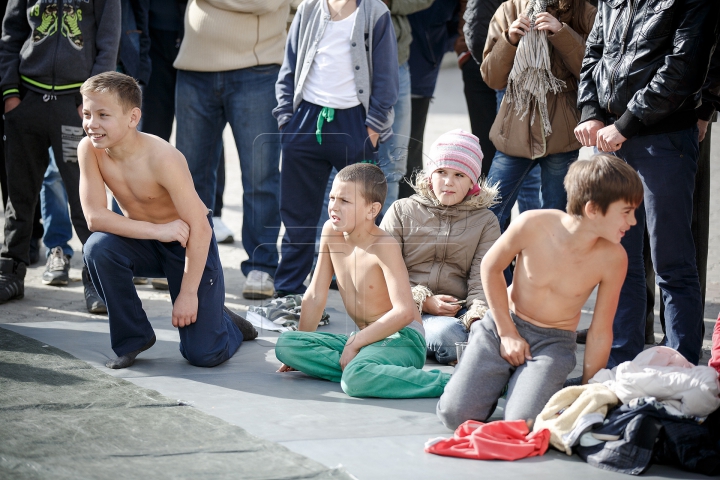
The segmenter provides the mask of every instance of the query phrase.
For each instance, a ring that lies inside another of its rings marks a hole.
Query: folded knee
[[[292,354],[295,349],[297,340],[302,332],[289,331],[281,334],[276,343],[275,350],[276,358],[281,362],[287,365],[289,360],[290,362],[293,356]]]
[[[91,264],[102,263],[114,249],[112,248],[113,238],[111,235],[101,232],[95,232],[87,240],[83,247],[83,255],[86,263]]]
[[[205,353],[201,352],[188,352],[186,351],[184,356],[189,363],[194,366],[199,367],[208,368],[216,366],[226,360],[222,355]]]
[[[366,368],[369,364],[354,364],[346,366],[340,381],[342,390],[349,396],[354,397],[366,397],[370,396],[372,385],[372,376]]]
[[[484,418],[478,418],[476,409],[470,409],[465,405],[463,403],[450,400],[443,394],[438,402],[436,409],[436,414],[443,424],[449,429],[454,430],[463,423],[469,420],[485,421],[491,415],[489,414],[481,416]]]

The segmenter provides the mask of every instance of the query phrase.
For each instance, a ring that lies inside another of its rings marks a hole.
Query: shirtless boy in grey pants
[[[509,385],[504,419],[533,421],[553,394],[559,390],[575,365],[575,331],[581,316],[581,309],[595,287],[599,286],[595,308],[587,339],[582,380],[584,384],[600,369],[606,366],[612,342],[612,324],[621,288],[626,274],[628,259],[620,241],[626,231],[636,224],[634,211],[643,199],[642,183],[636,172],[623,161],[610,155],[596,155],[590,160],[576,161],[564,179],[568,197],[567,214],[557,210],[536,210],[523,213],[488,251],[482,262],[481,275],[489,306],[486,316],[472,325],[468,347],[437,405],[437,414],[446,426],[453,429],[467,420],[486,421],[492,414],[504,387]],[[513,284],[507,288],[502,272],[517,257]]]

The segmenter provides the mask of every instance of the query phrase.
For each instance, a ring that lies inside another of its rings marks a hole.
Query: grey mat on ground
[[[156,392],[105,374],[63,351],[0,327],[0,474],[0,478],[166,478],[230,477],[248,479],[352,479],[343,469],[331,469],[277,444],[252,436],[242,429]]]

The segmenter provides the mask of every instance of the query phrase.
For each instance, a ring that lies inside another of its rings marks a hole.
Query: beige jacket
[[[497,189],[483,185],[480,195],[470,198],[455,206],[447,207],[440,205],[431,192],[425,192],[394,202],[384,217],[380,227],[392,235],[400,244],[412,287],[425,286],[434,294],[444,294],[467,300],[466,307],[470,308],[474,301],[485,308],[487,304],[481,281],[480,267],[483,256],[501,234],[497,217],[487,208],[495,203]]]
[[[538,111],[533,125],[530,124],[531,114],[522,119],[514,112],[514,107],[503,101],[490,132],[490,139],[498,150],[510,156],[535,159],[552,154],[575,150],[581,147],[574,135],[574,129],[580,120],[580,112],[577,108],[577,88],[580,70],[585,51],[585,37],[574,31],[567,23],[570,19],[569,15],[563,15],[559,19],[564,25],[557,33],[547,35],[550,48],[551,69],[554,76],[566,83],[565,90],[558,94],[548,93],[547,98],[548,112],[551,119],[552,132],[546,139]],[[508,77],[512,68],[517,48],[508,41],[507,32],[512,22],[527,10],[528,0],[508,0],[499,7],[490,24],[481,67],[482,77],[489,87],[498,90],[506,88]],[[596,8],[585,1],[585,12],[582,16],[584,29],[588,32],[592,29],[596,12]],[[548,11],[557,16],[556,10]]]
[[[174,65],[175,69],[203,72],[219,72],[240,69],[262,65],[282,64],[286,37],[286,22],[288,18],[290,0],[189,0],[187,7],[184,24],[185,32],[181,47]]]

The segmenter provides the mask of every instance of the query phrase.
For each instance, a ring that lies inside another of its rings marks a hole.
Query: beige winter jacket
[[[380,227],[392,235],[400,244],[412,287],[425,286],[434,294],[444,294],[467,300],[468,308],[476,301],[483,306],[487,305],[481,282],[480,267],[483,256],[501,234],[497,217],[487,208],[493,204],[497,193],[496,189],[485,186],[478,196],[472,197],[455,206],[447,207],[440,205],[431,193],[424,195],[417,194],[394,202],[384,217]]]
[[[174,63],[175,69],[202,72],[219,72],[275,64],[282,65],[286,35],[286,23],[289,11],[290,0],[189,0],[186,11],[184,27],[184,37],[177,58]]]
[[[577,100],[577,88],[580,70],[585,51],[586,36],[581,36],[568,25],[571,15],[565,14],[558,19],[564,24],[557,33],[547,35],[550,48],[551,69],[554,76],[567,84],[560,94],[547,93],[548,112],[551,119],[552,132],[546,139],[539,113],[536,108],[535,120],[531,126],[532,112],[521,120],[514,110],[514,106],[503,101],[490,132],[490,139],[498,150],[510,156],[535,159],[552,154],[575,150],[581,147],[574,135],[574,129],[580,120],[580,113],[576,106]],[[508,29],[521,13],[526,12],[529,0],[508,0],[499,7],[490,23],[481,66],[482,77],[489,87],[498,90],[506,88],[509,74],[512,69],[517,48],[510,43],[507,36]],[[588,32],[592,29],[596,13],[596,7],[584,2],[583,29]],[[549,12],[557,17],[557,11],[550,8]]]

